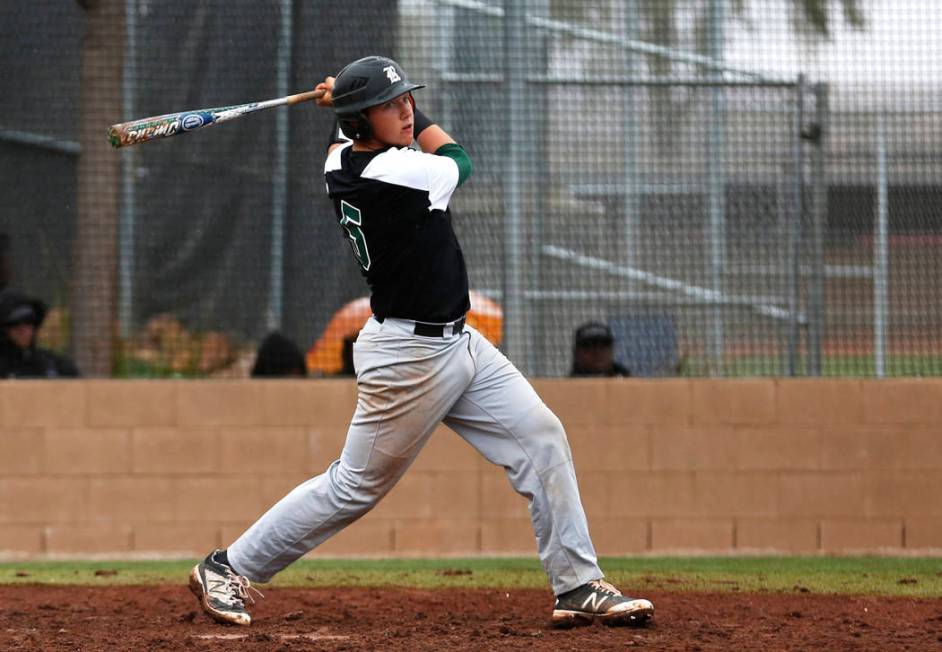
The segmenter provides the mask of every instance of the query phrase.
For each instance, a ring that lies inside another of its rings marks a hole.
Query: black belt
[[[446,329],[452,330],[447,335],[457,335],[462,333],[465,325],[465,318],[463,317],[452,324],[431,324],[419,322],[415,322],[414,333],[416,335],[428,337],[446,337]]]
[[[450,326],[452,330],[451,335],[457,335],[463,332],[465,321],[465,316],[450,324],[434,324],[414,321],[414,334],[429,337],[445,337],[445,329]],[[374,315],[374,319],[381,324],[385,321],[385,317]]]

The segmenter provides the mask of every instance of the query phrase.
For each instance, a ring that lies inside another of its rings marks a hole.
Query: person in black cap
[[[255,363],[251,372],[251,377],[303,377],[307,375],[305,360],[303,354],[295,343],[278,331],[272,331],[264,339],[258,349]]]
[[[9,234],[5,232],[0,232],[0,299],[9,291],[8,289],[12,276],[12,264],[10,255],[11,241]]]
[[[78,377],[79,373],[73,362],[67,358],[36,345],[37,334],[46,315],[47,308],[41,301],[8,291],[0,294],[0,378],[45,378]]]
[[[630,371],[614,359],[614,339],[608,326],[599,322],[589,322],[580,326],[575,333],[571,377],[600,377],[631,376]]]
[[[358,336],[356,333],[348,337],[344,338],[343,342],[342,357],[342,367],[338,375],[342,376],[355,377],[356,373],[354,359],[353,348]]]

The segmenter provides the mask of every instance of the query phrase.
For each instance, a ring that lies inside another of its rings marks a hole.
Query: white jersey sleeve
[[[344,149],[352,146],[352,141],[350,141],[332,149],[326,158],[324,170],[325,174],[329,172],[339,170],[341,167],[341,153]]]
[[[458,165],[452,158],[425,153],[408,148],[394,148],[382,153],[369,163],[361,176],[396,185],[427,191],[429,199],[429,210],[445,210],[453,193],[457,187],[459,176]]]

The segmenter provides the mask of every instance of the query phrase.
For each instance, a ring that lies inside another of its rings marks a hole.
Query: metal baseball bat
[[[324,93],[315,90],[274,99],[230,106],[194,110],[149,117],[113,125],[109,129],[108,135],[111,145],[116,148],[133,145],[193,131],[238,118],[250,113],[283,105],[292,105],[315,99]]]

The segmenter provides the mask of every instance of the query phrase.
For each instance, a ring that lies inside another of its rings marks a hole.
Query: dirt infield
[[[195,600],[182,582],[179,586],[110,587],[0,586],[0,650],[137,650],[326,650],[481,650],[622,650],[626,648],[661,650],[926,650],[942,648],[942,600],[814,595],[796,590],[792,593],[646,593],[656,604],[655,623],[647,628],[609,628],[601,625],[566,631],[551,630],[547,624],[552,599],[548,592],[532,590],[271,589],[253,610],[255,622],[249,629],[217,625],[198,612]]]

